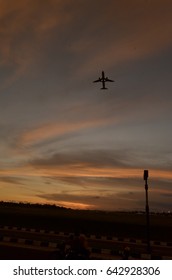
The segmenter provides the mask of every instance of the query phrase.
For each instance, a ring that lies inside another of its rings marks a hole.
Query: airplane
[[[102,77],[100,78],[99,76],[99,79],[92,82],[94,82],[94,83],[98,82],[102,82],[102,88],[100,89],[108,89],[105,87],[105,83],[108,82],[115,82],[107,77],[106,78],[103,70],[102,73]]]

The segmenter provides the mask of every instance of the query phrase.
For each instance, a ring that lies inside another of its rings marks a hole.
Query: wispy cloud
[[[38,196],[52,203],[56,203],[59,205],[65,205],[66,207],[90,209],[118,210],[123,209],[145,209],[145,195],[144,184],[143,180],[136,178],[116,178],[89,178],[85,177],[81,178],[71,178],[59,178],[61,181],[69,183],[69,185],[74,184],[75,190],[71,187],[68,191],[57,191],[53,193],[49,192]],[[161,180],[161,184],[159,184],[159,180],[150,180],[149,189],[149,196],[151,211],[155,211],[159,200],[159,208],[161,204],[163,210],[170,210],[170,201],[172,192],[168,185],[165,181]],[[85,181],[83,189],[77,189],[76,185],[81,184],[81,180]],[[82,207],[78,205],[81,203]],[[160,186],[157,188],[158,184]]]
[[[50,157],[33,159],[29,162],[29,166],[30,166],[39,170],[46,170],[47,174],[49,173],[50,176],[85,176],[89,177],[92,176],[101,177],[124,178],[137,178],[142,177],[143,170],[145,167],[147,165],[140,162],[138,165],[138,160],[136,156],[128,151],[116,150],[118,151],[110,150],[87,150],[85,151],[76,151],[64,153],[58,153],[54,154]],[[149,168],[152,178],[164,178],[171,179],[172,177],[171,172],[167,170],[163,170],[157,167],[156,168],[156,163]]]
[[[26,181],[22,179],[17,177],[7,176],[0,176],[0,181],[4,183],[6,183],[18,185],[25,185],[24,181]]]
[[[160,51],[172,45],[172,40],[170,35],[171,19],[171,3],[167,0],[163,1],[130,1],[129,5],[127,1],[109,1],[105,8],[103,1],[96,2],[88,1],[85,3],[82,1],[67,0],[63,1],[59,0],[41,1],[28,0],[24,2],[20,0],[14,3],[1,0],[1,7],[0,20],[1,24],[0,33],[1,44],[0,48],[1,64],[8,66],[12,73],[5,82],[8,85],[24,74],[27,69],[32,65],[40,61],[45,52],[48,42],[52,44],[58,40],[63,41],[63,45],[68,53],[68,56],[75,56],[76,61],[75,64],[81,67],[76,67],[76,72],[81,72],[97,70],[97,66],[111,67],[121,62],[140,58]],[[71,34],[67,31],[69,27],[73,30]],[[83,58],[80,63],[80,52]]]
[[[161,1],[130,1],[125,0],[121,1],[109,1],[106,7],[100,3],[99,10],[96,14],[96,21],[95,18],[95,14],[91,13],[89,20],[90,23],[87,27],[84,36],[80,33],[77,40],[73,43],[72,47],[73,51],[84,53],[86,54],[89,49],[90,57],[87,56],[83,64],[82,70],[82,74],[91,71],[95,71],[99,67],[109,68],[117,66],[121,63],[126,63],[133,60],[139,60],[149,56],[154,55],[171,46],[172,44],[172,40],[170,34],[170,27],[172,23],[171,16],[171,4],[168,0],[163,2]],[[79,76],[81,72],[81,67],[80,72],[78,71]]]
[[[90,167],[102,167],[106,168],[111,167],[125,167],[129,166],[125,163],[126,157],[121,154],[121,152],[118,152],[114,153],[113,151],[103,150],[105,151],[99,150],[95,151],[91,150],[85,150],[87,151],[82,151],[70,153],[58,153],[53,155],[52,157],[43,159],[36,159],[30,162],[32,166],[44,166],[48,167],[68,165],[78,165]]]
[[[45,124],[41,126],[26,132],[25,132],[20,136],[19,141],[22,145],[30,145],[47,140],[53,138],[57,138],[64,135],[69,135],[74,132],[81,131],[84,129],[97,127],[106,125],[107,124],[109,120],[104,119],[100,119],[100,120],[85,121],[81,122],[81,121],[70,123],[71,122],[65,123],[61,123],[63,122],[57,123],[51,123]]]
[[[73,195],[74,194],[68,194],[54,193],[50,194],[40,195],[38,196],[52,203],[56,203],[59,205],[63,204],[64,205],[74,206],[75,204],[75,208],[79,208],[78,205],[80,204],[84,205],[81,207],[87,209],[99,209],[110,210],[114,209],[119,210],[128,208],[132,207],[134,209],[141,209],[141,207],[144,207],[144,202],[140,203],[139,204],[138,199],[139,197],[139,202],[140,201],[144,199],[140,199],[143,196],[138,193],[132,194],[128,194],[130,193],[126,191],[126,192],[114,194],[112,192],[111,195],[104,195],[102,194],[94,196],[95,195],[83,195],[82,193]]]
[[[55,1],[51,0],[47,2],[29,0],[23,1],[19,0],[16,2],[9,2],[1,0],[1,6],[0,21],[1,25],[0,32],[0,38],[2,43],[0,47],[1,66],[7,66],[11,70],[11,74],[4,82],[4,87],[9,85],[24,74],[25,74],[29,67],[36,62],[38,58],[40,53],[41,45],[49,39],[50,34],[54,29],[59,27],[59,25],[61,29],[66,23],[70,21],[70,17],[69,13],[66,13],[65,10],[66,3],[60,0]]]

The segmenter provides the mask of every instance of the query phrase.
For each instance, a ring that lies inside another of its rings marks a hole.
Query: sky
[[[172,2],[167,0],[110,0],[106,1],[98,0],[0,0],[0,168],[0,200],[51,204],[76,209],[94,209],[110,211],[117,210],[145,210],[145,193],[143,171],[149,170],[148,184],[149,188],[149,206],[151,211],[165,211],[172,210],[172,131],[171,127],[172,119]],[[101,84],[92,82],[100,77],[102,71],[116,82],[107,84],[108,90],[101,90]]]

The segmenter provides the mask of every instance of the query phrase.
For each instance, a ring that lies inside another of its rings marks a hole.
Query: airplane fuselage
[[[104,71],[102,71],[102,77],[100,78],[99,76],[99,79],[95,81],[94,80],[94,84],[96,82],[102,82],[102,88],[100,89],[108,89],[105,87],[105,83],[108,82],[115,82],[112,80],[108,79],[108,77],[105,77]]]
[[[104,86],[100,89],[107,89],[105,86],[105,80],[104,71],[102,71],[102,86]]]

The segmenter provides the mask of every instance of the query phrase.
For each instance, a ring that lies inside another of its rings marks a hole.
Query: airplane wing
[[[109,82],[113,82],[115,81],[107,78],[105,80]]]
[[[93,83],[97,82],[101,82],[102,79],[100,78],[97,80],[93,81]]]

